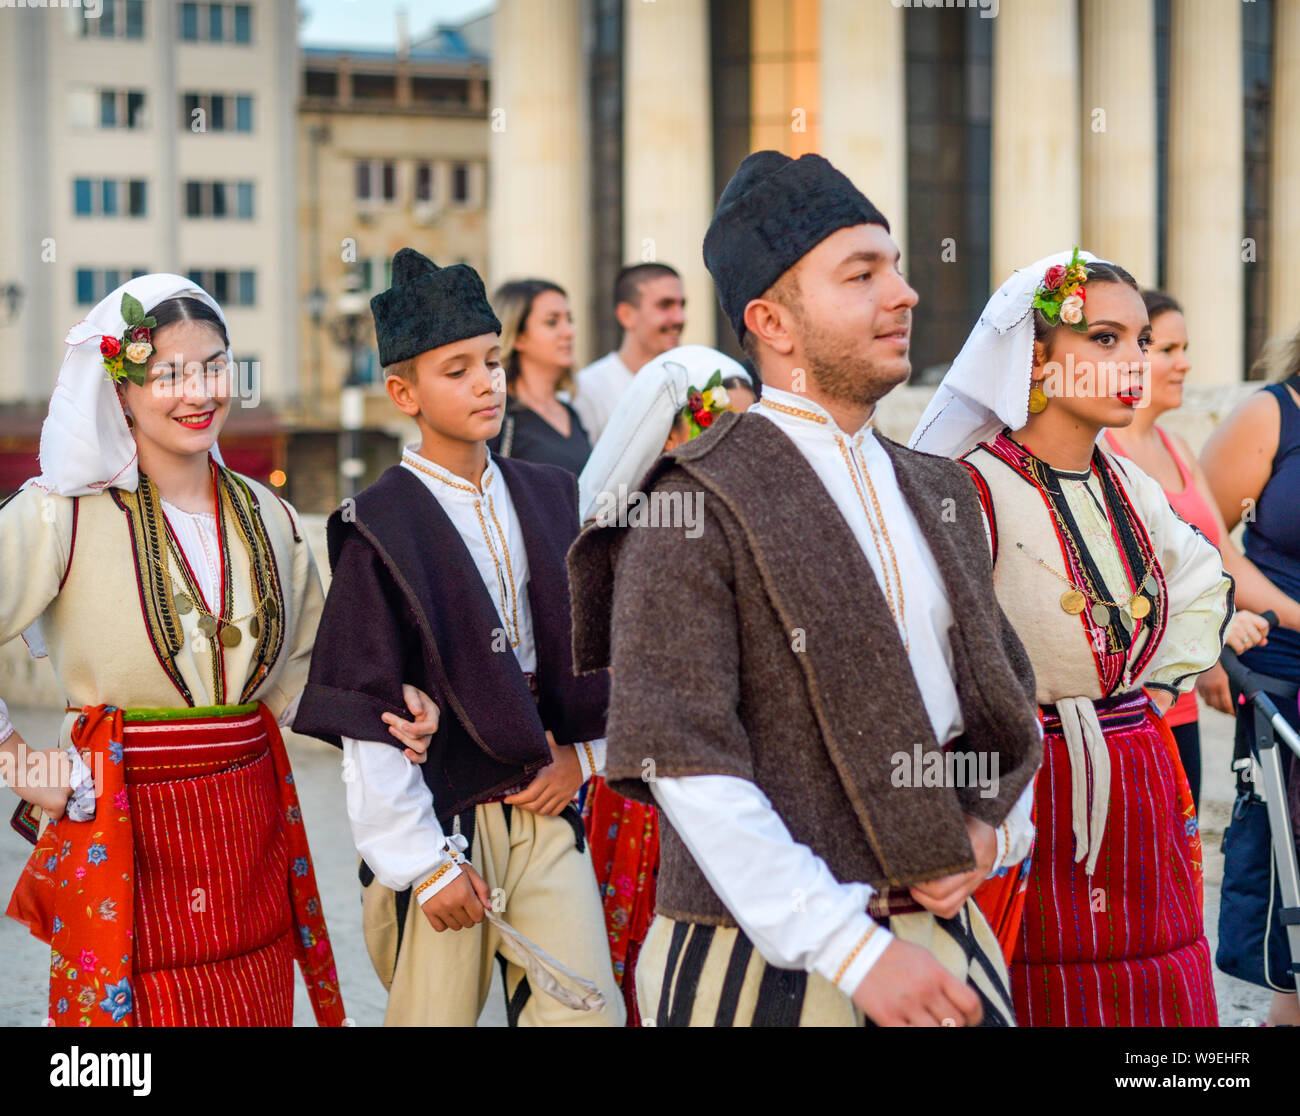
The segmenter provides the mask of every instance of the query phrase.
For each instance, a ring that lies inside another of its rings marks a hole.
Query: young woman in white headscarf
[[[1163,713],[1218,657],[1232,609],[1232,587],[1214,547],[1173,512],[1157,482],[1096,444],[1102,429],[1127,426],[1142,401],[1142,374],[1151,328],[1139,288],[1126,270],[1075,249],[1019,270],[994,294],[913,435],[912,447],[965,461],[985,508],[998,600],[1024,643],[1033,665],[1046,741],[1033,804],[1037,831],[1010,968],[1017,1021],[1029,1026],[1215,1026],[1217,1015],[1203,913],[1200,842],[1191,794]]]
[[[0,760],[22,803],[13,824],[36,845],[6,912],[52,946],[49,1017],[54,1025],[291,1025],[296,958],[320,1024],[340,1025],[344,1011],[293,778],[278,726],[290,723],[303,685],[322,602],[320,580],[297,514],[267,488],[224,467],[215,442],[234,402],[233,368],[225,316],[210,295],[179,275],[155,274],[135,278],[106,297],[66,335],[67,350],[41,434],[40,472],[0,508],[0,642],[24,632],[30,646],[45,648],[68,702],[57,748],[41,750],[20,738],[0,701]]]
[[[641,368],[616,405],[579,479],[579,504],[582,521],[610,524],[644,514],[648,523],[652,510],[643,503],[638,484],[660,456],[706,429],[721,410],[745,410],[756,398],[749,373],[733,359],[706,346],[688,345],[668,351]],[[659,845],[657,812],[654,806],[628,800],[610,790],[599,776],[592,780],[584,805],[586,828],[604,909],[614,971],[625,1000],[629,1026],[641,1025],[633,977],[638,954],[654,914]]]

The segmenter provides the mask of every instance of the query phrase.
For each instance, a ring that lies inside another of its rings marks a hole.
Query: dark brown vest
[[[498,458],[525,541],[529,567],[528,595],[537,657],[537,697],[533,695],[513,653],[500,641],[501,618],[466,545],[437,500],[408,469],[395,465],[359,495],[346,514],[337,510],[328,521],[329,553],[334,576],[318,630],[309,676],[294,724],[295,730],[339,744],[341,736],[398,744],[381,718],[385,711],[409,718],[402,699],[402,682],[418,685],[439,704],[440,724],[421,769],[441,821],[525,779],[551,760],[545,733],[551,731],[558,745],[572,745],[602,736],[609,683],[603,674],[575,677],[571,657],[571,629],[565,555],[577,531],[577,495],[574,475],[558,467]]]
[[[608,779],[619,794],[653,802],[644,775],[740,774],[761,787],[798,842],[809,844],[841,881],[904,885],[969,869],[974,863],[963,812],[998,825],[1035,773],[1042,758],[1032,670],[993,593],[989,555],[975,489],[963,466],[881,440],[942,576],[956,620],[949,634],[965,730],[948,748],[998,754],[998,794],[984,799],[978,787],[893,785],[898,752],[939,751],[905,649],[870,564],[821,481],[786,435],[762,416],[726,414],[707,433],[660,459],[640,487],[647,491],[703,493],[705,520],[701,538],[642,534],[669,528],[589,527],[569,552],[577,670],[614,667],[608,728]],[[670,827],[664,824],[658,909],[674,917],[728,923],[729,916]],[[709,627],[735,632],[738,679],[717,678]],[[674,680],[647,683],[644,664],[671,640],[681,663]],[[673,573],[679,557],[698,579],[704,561],[712,583],[731,586],[730,594],[697,594]],[[644,594],[660,602],[663,623],[642,633],[626,627]],[[734,702],[737,731],[704,712]]]

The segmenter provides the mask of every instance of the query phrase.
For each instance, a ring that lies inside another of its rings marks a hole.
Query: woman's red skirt
[[[634,982],[636,960],[654,914],[655,888],[659,849],[657,810],[652,806],[628,800],[612,792],[601,777],[594,778],[589,786],[585,819],[592,860],[602,900],[614,972],[626,1002],[628,1026],[640,1026]]]
[[[56,1025],[290,1026],[293,1014],[294,960],[301,964],[319,1023],[337,1025],[343,1021],[343,1007],[289,762],[275,722],[264,705],[200,710],[124,711],[106,706],[86,707],[72,737],[97,782],[96,817],[85,823],[60,820],[47,826],[17,886],[8,911],[51,945],[50,1017]]]
[[[1201,845],[1192,799],[1171,733],[1143,695],[1096,704],[1111,764],[1109,809],[1096,869],[1091,878],[1074,858],[1070,764],[1059,720],[1045,717],[1044,759],[1035,787],[1036,842],[1032,855],[1020,929],[1010,969],[1017,1022],[1030,1026],[1217,1026],[1217,1014],[1208,943],[1204,932]]]

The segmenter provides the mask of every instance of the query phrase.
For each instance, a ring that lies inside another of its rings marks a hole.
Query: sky
[[[393,48],[396,40],[396,10],[406,8],[411,37],[421,37],[439,23],[455,23],[480,14],[494,6],[493,0],[298,0],[304,17],[300,25],[300,41],[306,45],[348,45],[360,47]]]

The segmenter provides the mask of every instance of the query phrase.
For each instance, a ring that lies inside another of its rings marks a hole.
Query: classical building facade
[[[1238,383],[1268,342],[1300,328],[1300,271],[1288,261],[1300,224],[1300,0],[948,0],[545,0],[498,0],[494,17],[490,275],[544,270],[574,294],[588,359],[617,341],[609,299],[613,275],[621,263],[656,258],[681,269],[689,296],[686,340],[734,347],[717,316],[699,249],[716,197],[743,155],[760,148],[821,152],[849,173],[890,218],[910,275],[924,297],[915,319],[914,364],[921,379],[952,359],[991,290],[1015,267],[1077,242],[1128,267],[1143,284],[1164,286],[1185,304],[1201,356],[1196,373],[1201,382]]]

